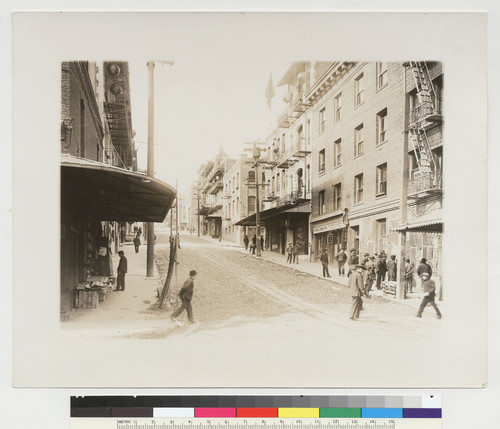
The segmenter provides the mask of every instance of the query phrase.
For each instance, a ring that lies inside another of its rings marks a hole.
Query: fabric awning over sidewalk
[[[61,208],[77,212],[81,216],[104,221],[129,221],[162,222],[165,218],[172,205],[176,195],[174,188],[159,180],[139,173],[89,160],[66,155],[61,155]]]
[[[392,231],[402,231],[417,232],[426,233],[424,232],[433,233],[443,233],[443,222],[441,214],[432,213],[432,214],[409,220],[406,224],[396,226],[391,228]]]
[[[283,213],[311,213],[311,206],[310,202],[306,202],[298,205],[292,203],[279,207],[274,207],[260,212],[260,217],[261,223],[268,219],[276,215]],[[238,221],[235,225],[244,226],[256,226],[256,215],[254,214],[249,216]]]

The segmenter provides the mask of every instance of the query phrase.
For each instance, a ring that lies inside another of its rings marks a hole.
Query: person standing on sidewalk
[[[339,252],[336,257],[337,262],[338,266],[338,270],[339,276],[344,276],[345,274],[345,270],[344,266],[347,259],[347,254],[346,254],[344,249],[340,248]]]
[[[248,235],[245,234],[244,236],[243,243],[244,241],[245,250],[248,250],[249,240]]]
[[[408,257],[405,261],[405,293],[412,293],[413,283],[413,278],[414,264],[412,263],[411,262],[409,258]]]
[[[264,251],[264,238],[262,234],[260,237],[260,241],[261,251]]]
[[[396,281],[397,277],[397,266],[396,257],[395,255],[391,255],[391,259],[388,261],[387,266],[388,277],[388,281]]]
[[[196,270],[191,270],[189,274],[189,278],[185,281],[180,291],[179,292],[179,296],[181,300],[181,307],[172,313],[170,317],[172,321],[179,322],[175,319],[185,310],[186,310],[189,322],[192,323],[194,322],[193,318],[193,314],[191,302],[193,296],[194,284],[194,280],[197,274]]]
[[[141,243],[140,240],[140,236],[138,232],[137,234],[133,240],[133,242],[135,249],[135,253],[139,253],[139,247]]]
[[[294,245],[293,247],[292,245],[292,259],[293,263],[299,264],[298,263],[298,255],[299,247],[298,245]]]
[[[252,251],[252,255],[255,255],[257,243],[257,238],[255,234],[254,234],[252,238],[252,247],[251,245]]]
[[[368,260],[365,265],[365,270],[363,275],[364,279],[364,295],[368,298],[370,298],[370,291],[376,277],[374,263],[374,256],[370,256]]]
[[[328,266],[329,262],[329,257],[327,249],[325,248],[322,253],[320,259],[322,264],[323,272],[323,277],[327,277],[330,278],[329,270]]]
[[[287,249],[286,247],[287,259],[286,263],[292,263],[293,249],[292,243],[289,243]]]
[[[359,263],[352,272],[349,279],[349,285],[350,293],[352,298],[352,302],[350,316],[350,320],[355,320],[359,318],[359,314],[363,307],[363,303],[362,298],[364,288],[363,273],[365,269],[365,266]]]
[[[422,281],[423,293],[424,297],[423,298],[416,317],[422,318],[423,309],[424,310],[428,303],[435,309],[437,318],[441,319],[442,315],[439,310],[435,302],[435,285],[434,281],[430,279],[430,274],[427,272],[423,272],[421,275]]]
[[[348,272],[348,276],[349,278],[350,274],[356,270],[356,267],[359,263],[359,259],[356,253],[356,248],[355,250],[354,248],[350,250],[350,254],[348,260],[349,271]]]
[[[117,280],[116,291],[124,291],[125,289],[125,275],[127,272],[128,267],[128,263],[127,259],[124,255],[124,251],[119,251],[118,254],[120,258],[119,264],[117,268]]]
[[[387,270],[386,261],[385,259],[386,257],[385,253],[381,252],[379,255],[378,261],[375,267],[377,276],[376,281],[376,287],[379,291],[381,289],[381,285],[382,283],[385,279],[385,275]]]

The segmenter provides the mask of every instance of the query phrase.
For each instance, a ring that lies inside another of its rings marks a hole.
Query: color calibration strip
[[[129,418],[323,418],[361,418],[420,419],[425,418],[440,419],[442,415],[440,397],[428,395],[428,396],[345,396],[254,397],[234,396],[188,396],[180,397],[166,396],[139,396],[135,397],[103,396],[71,397],[71,418],[94,417]]]

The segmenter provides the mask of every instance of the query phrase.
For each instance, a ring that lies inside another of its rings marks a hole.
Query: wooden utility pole
[[[406,91],[406,66],[403,71],[404,86],[403,84],[404,92],[403,96],[404,98],[403,137],[402,162],[403,167],[401,185],[400,216],[400,225],[405,225],[407,222],[407,191],[409,172],[408,145],[409,105],[409,97]],[[408,256],[407,230],[404,229],[398,233],[398,246],[400,251],[398,263],[399,265],[397,273],[396,299],[406,299],[405,288],[405,260]]]
[[[148,61],[147,65],[148,67],[148,146],[147,169],[147,176],[154,177],[154,61]],[[147,277],[154,277],[154,222],[147,222]]]

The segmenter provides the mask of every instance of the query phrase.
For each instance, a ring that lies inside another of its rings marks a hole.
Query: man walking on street
[[[347,255],[344,250],[344,249],[340,248],[339,252],[336,257],[336,258],[338,265],[338,270],[339,276],[344,276],[345,274],[345,270],[344,266],[347,259]]]
[[[391,255],[391,259],[388,261],[387,266],[388,277],[388,281],[396,281],[397,275],[397,266],[396,257],[395,255]]]
[[[127,268],[128,263],[127,259],[124,255],[124,251],[119,251],[118,254],[120,257],[120,261],[117,270],[117,282],[116,291],[124,291],[125,289],[125,275],[127,272],[128,266]]]
[[[434,281],[430,279],[430,273],[426,272],[421,273],[423,292],[424,297],[421,303],[420,307],[416,316],[417,317],[421,318],[424,310],[428,303],[435,309],[437,318],[441,319],[442,316],[438,308],[435,303],[435,285]]]
[[[249,240],[248,236],[245,233],[243,241],[244,242],[245,250],[248,250]]]
[[[329,273],[328,262],[329,264],[329,257],[327,249],[325,248],[322,253],[320,257],[320,260],[322,264],[323,272],[323,277],[326,277],[330,278],[331,277]]]
[[[195,270],[191,270],[189,274],[189,278],[185,281],[180,291],[179,292],[179,296],[181,300],[181,307],[171,314],[171,319],[177,323],[176,317],[178,317],[185,309],[187,312],[188,320],[191,324],[194,322],[191,302],[193,294],[194,286],[194,280],[196,276],[197,272]]]
[[[365,269],[364,265],[358,264],[355,269],[351,274],[349,279],[349,283],[350,293],[352,298],[352,302],[350,316],[350,320],[358,320],[360,312],[362,310],[363,302],[361,298],[363,294],[364,285],[363,278],[363,272]]]

